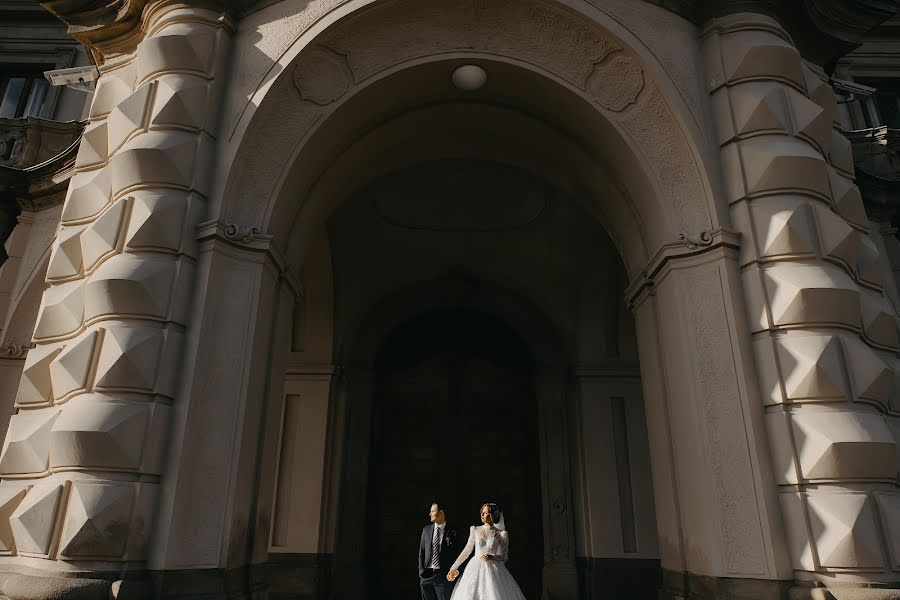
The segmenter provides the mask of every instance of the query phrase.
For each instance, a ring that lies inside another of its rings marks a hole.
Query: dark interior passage
[[[478,510],[485,501],[496,501],[504,511],[511,542],[509,568],[528,598],[540,598],[543,555],[538,426],[533,361],[522,339],[502,323],[478,313],[463,311],[446,311],[418,318],[400,327],[385,344],[378,358],[367,510],[367,539],[371,587],[381,599],[414,599],[420,597],[415,558],[422,526],[427,525],[430,502],[438,498],[445,504],[449,524],[465,537],[470,525],[479,524]]]

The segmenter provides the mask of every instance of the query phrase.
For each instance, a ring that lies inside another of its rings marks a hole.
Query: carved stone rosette
[[[67,565],[77,561],[79,571],[124,571],[111,565],[142,565],[147,558],[173,408],[177,403],[179,363],[196,255],[193,224],[207,192],[195,174],[204,171],[211,142],[213,117],[207,107],[228,35],[228,24],[220,13],[164,2],[147,6],[142,16],[146,34],[133,53],[107,60],[93,102],[47,271],[48,284],[34,333],[35,348],[29,350],[0,462],[0,500],[7,523],[0,524],[0,555],[6,556],[2,570],[15,569],[18,561],[49,572],[71,570]],[[2,583],[3,596],[16,596],[7,583]]]
[[[806,64],[787,35],[771,18],[741,13],[715,21],[706,30],[703,44],[732,220],[744,237],[741,259],[742,276],[769,439],[791,560],[798,580],[873,582],[890,584],[897,579],[886,557],[895,555],[900,537],[900,500],[895,436],[900,433],[897,353],[899,346],[897,317],[884,292],[885,258],[868,236],[868,221],[855,183],[850,142],[835,128],[836,99],[822,72]]]

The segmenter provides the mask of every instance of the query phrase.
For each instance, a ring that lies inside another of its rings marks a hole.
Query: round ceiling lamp
[[[463,65],[454,70],[451,78],[454,86],[463,91],[471,92],[480,89],[485,83],[487,79],[487,75],[484,69],[476,65]]]

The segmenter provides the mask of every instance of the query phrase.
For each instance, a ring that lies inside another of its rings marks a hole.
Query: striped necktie
[[[441,542],[440,529],[436,524],[434,530],[434,534],[432,544],[432,554],[431,567],[436,569],[440,567],[440,546]]]

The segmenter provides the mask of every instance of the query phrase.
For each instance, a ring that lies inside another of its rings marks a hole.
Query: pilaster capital
[[[741,232],[725,227],[696,233],[680,233],[675,240],[660,247],[639,275],[630,283],[625,292],[625,298],[628,305],[633,308],[642,302],[648,295],[652,295],[656,282],[662,279],[673,263],[680,262],[702,260],[702,255],[716,251],[729,251],[736,252],[740,247]]]

